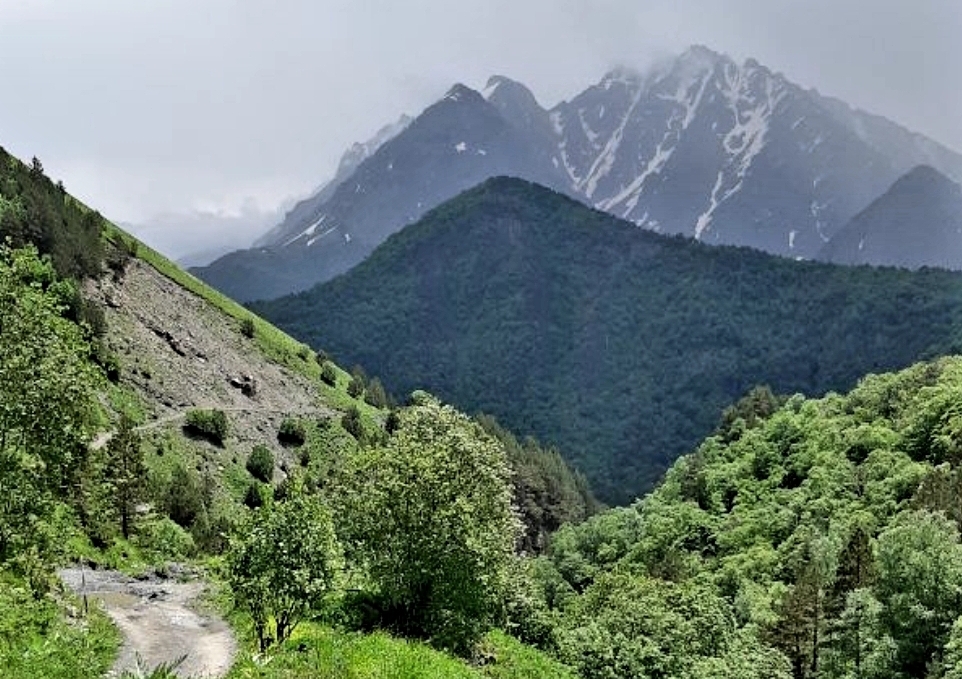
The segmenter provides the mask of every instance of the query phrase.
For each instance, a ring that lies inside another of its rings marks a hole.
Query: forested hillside
[[[759,393],[742,402],[718,432],[672,466],[661,486],[631,507],[611,510],[578,527],[565,527],[555,537],[538,579],[558,620],[555,639],[560,655],[587,677],[823,677],[956,678],[962,676],[962,545],[959,538],[962,501],[962,431],[958,412],[962,397],[962,359],[952,357],[914,366],[899,373],[868,376],[848,395],[831,394],[817,401],[796,395],[779,407]]]
[[[723,408],[757,384],[768,384],[777,393],[817,394],[850,387],[866,372],[897,368],[962,347],[962,276],[946,272],[844,267],[782,259],[747,249],[705,246],[683,238],[658,236],[522,180],[500,178],[465,193],[389,239],[363,263],[345,275],[305,293],[254,305],[254,309],[301,339],[349,364],[358,363],[382,378],[389,390],[402,394],[421,386],[462,408],[493,414],[511,430],[549,442],[585,473],[599,497],[612,504],[626,502],[652,486],[670,463],[712,431]]]
[[[511,627],[509,611],[522,554],[544,550],[548,535],[565,522],[579,522],[598,508],[585,483],[553,451],[530,440],[518,441],[489,417],[478,423],[422,392],[401,408],[389,406],[379,381],[348,373],[191,277],[81,205],[44,176],[38,161],[29,169],[6,157],[2,215],[11,245],[0,245],[0,608],[0,665],[4,679],[78,679],[104,675],[117,651],[118,632],[92,599],[79,607],[58,584],[55,568],[78,560],[90,568],[120,569],[160,581],[170,568],[181,576],[214,580],[225,594],[240,641],[236,675],[246,677],[265,651],[278,661],[264,676],[316,676],[319,662],[302,653],[306,645],[334,644],[346,664],[343,677],[372,662],[419,668],[420,676],[500,677],[527,676],[524,666],[540,666],[543,676],[571,676],[561,663],[492,629]],[[484,646],[491,674],[467,663]],[[112,605],[123,606],[126,594],[112,589]],[[283,645],[300,622],[300,636]],[[165,601],[171,619],[181,611]]]

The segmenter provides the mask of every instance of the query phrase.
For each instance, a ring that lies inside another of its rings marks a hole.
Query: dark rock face
[[[307,288],[346,271],[367,256],[386,237],[462,191],[494,175],[515,176],[539,183],[658,232],[685,234],[710,243],[744,245],[795,258],[815,258],[839,230],[911,167],[927,163],[956,181],[962,180],[962,156],[882,118],[849,108],[846,104],[801,88],[751,59],[742,64],[702,47],[695,47],[644,74],[620,68],[573,98],[546,111],[525,86],[502,76],[491,77],[482,94],[459,84],[415,119],[384,130],[368,144],[352,146],[333,181],[297,207],[253,249],[229,254],[194,273],[239,300],[266,299]]]
[[[932,167],[918,166],[900,178],[881,196],[851,220],[823,249],[820,257],[832,262],[847,264],[878,264],[912,268],[934,266],[951,269],[962,269],[962,188]]]

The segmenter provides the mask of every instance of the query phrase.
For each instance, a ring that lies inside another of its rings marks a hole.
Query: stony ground
[[[236,650],[236,643],[229,627],[218,615],[200,610],[198,600],[204,589],[203,583],[198,581],[181,582],[155,576],[143,579],[135,579],[114,571],[69,568],[61,570],[60,575],[65,584],[80,596],[86,596],[91,605],[101,604],[123,635],[123,645],[109,676],[118,676],[125,671],[134,672],[180,661],[176,671],[179,677],[214,678],[224,676],[231,666]]]
[[[88,292],[105,303],[111,348],[121,358],[122,382],[133,388],[148,406],[147,427],[179,426],[179,421],[190,408],[218,408],[228,413],[231,427],[231,447],[248,448],[254,443],[265,443],[282,455],[275,434],[285,415],[321,417],[333,415],[331,411],[318,403],[316,389],[307,379],[267,360],[251,340],[241,334],[238,324],[202,299],[180,287],[145,263],[133,260],[120,282],[105,278]],[[249,395],[235,385],[251,379],[256,385],[256,393]]]

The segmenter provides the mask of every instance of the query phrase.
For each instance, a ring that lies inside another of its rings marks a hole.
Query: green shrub
[[[260,486],[257,482],[252,482],[248,487],[243,500],[244,505],[252,510],[260,508],[264,505],[264,498]]]
[[[358,398],[364,393],[364,383],[355,377],[352,377],[347,387],[347,394],[353,398]]]
[[[299,358],[305,361],[310,360],[311,354],[311,350],[307,345],[302,345],[298,347],[297,354]]]
[[[273,474],[274,464],[274,458],[272,453],[266,446],[259,444],[254,447],[247,460],[246,467],[247,471],[256,479],[263,482],[269,482]]]
[[[241,320],[240,325],[240,330],[242,335],[248,338],[253,338],[255,334],[255,323],[253,317],[246,317]]]
[[[363,437],[363,427],[361,419],[360,412],[356,406],[351,406],[341,419],[341,424],[344,429],[356,439],[359,440]]]
[[[136,537],[136,544],[147,557],[156,560],[172,559],[176,560],[187,558],[195,553],[195,542],[191,534],[168,517],[162,517],[155,520],[143,523]]]
[[[200,513],[204,511],[203,494],[198,481],[183,465],[178,463],[174,468],[163,501],[165,511],[170,518],[180,526],[186,529],[190,528]]]
[[[368,384],[364,396],[364,400],[370,405],[376,408],[385,408],[388,404],[388,398],[385,390],[382,384],[378,378],[373,378]]]
[[[337,382],[337,376],[336,371],[330,363],[324,363],[323,368],[322,366],[320,377],[322,381],[330,386],[335,387]]]
[[[306,430],[304,424],[299,420],[292,418],[285,418],[282,423],[278,432],[277,438],[282,445],[296,447],[302,446],[306,440]]]
[[[190,434],[204,438],[218,445],[222,445],[228,434],[228,422],[226,414],[220,410],[191,410],[186,415],[184,429]]]

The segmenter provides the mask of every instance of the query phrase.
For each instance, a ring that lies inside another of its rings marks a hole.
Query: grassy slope
[[[303,624],[277,655],[256,661],[250,657],[242,658],[228,675],[228,679],[538,679],[574,679],[576,675],[568,668],[538,651],[528,647],[501,633],[493,632],[486,637],[484,645],[489,662],[476,668],[422,644],[393,638],[383,633],[365,635],[341,632],[321,625]]]

